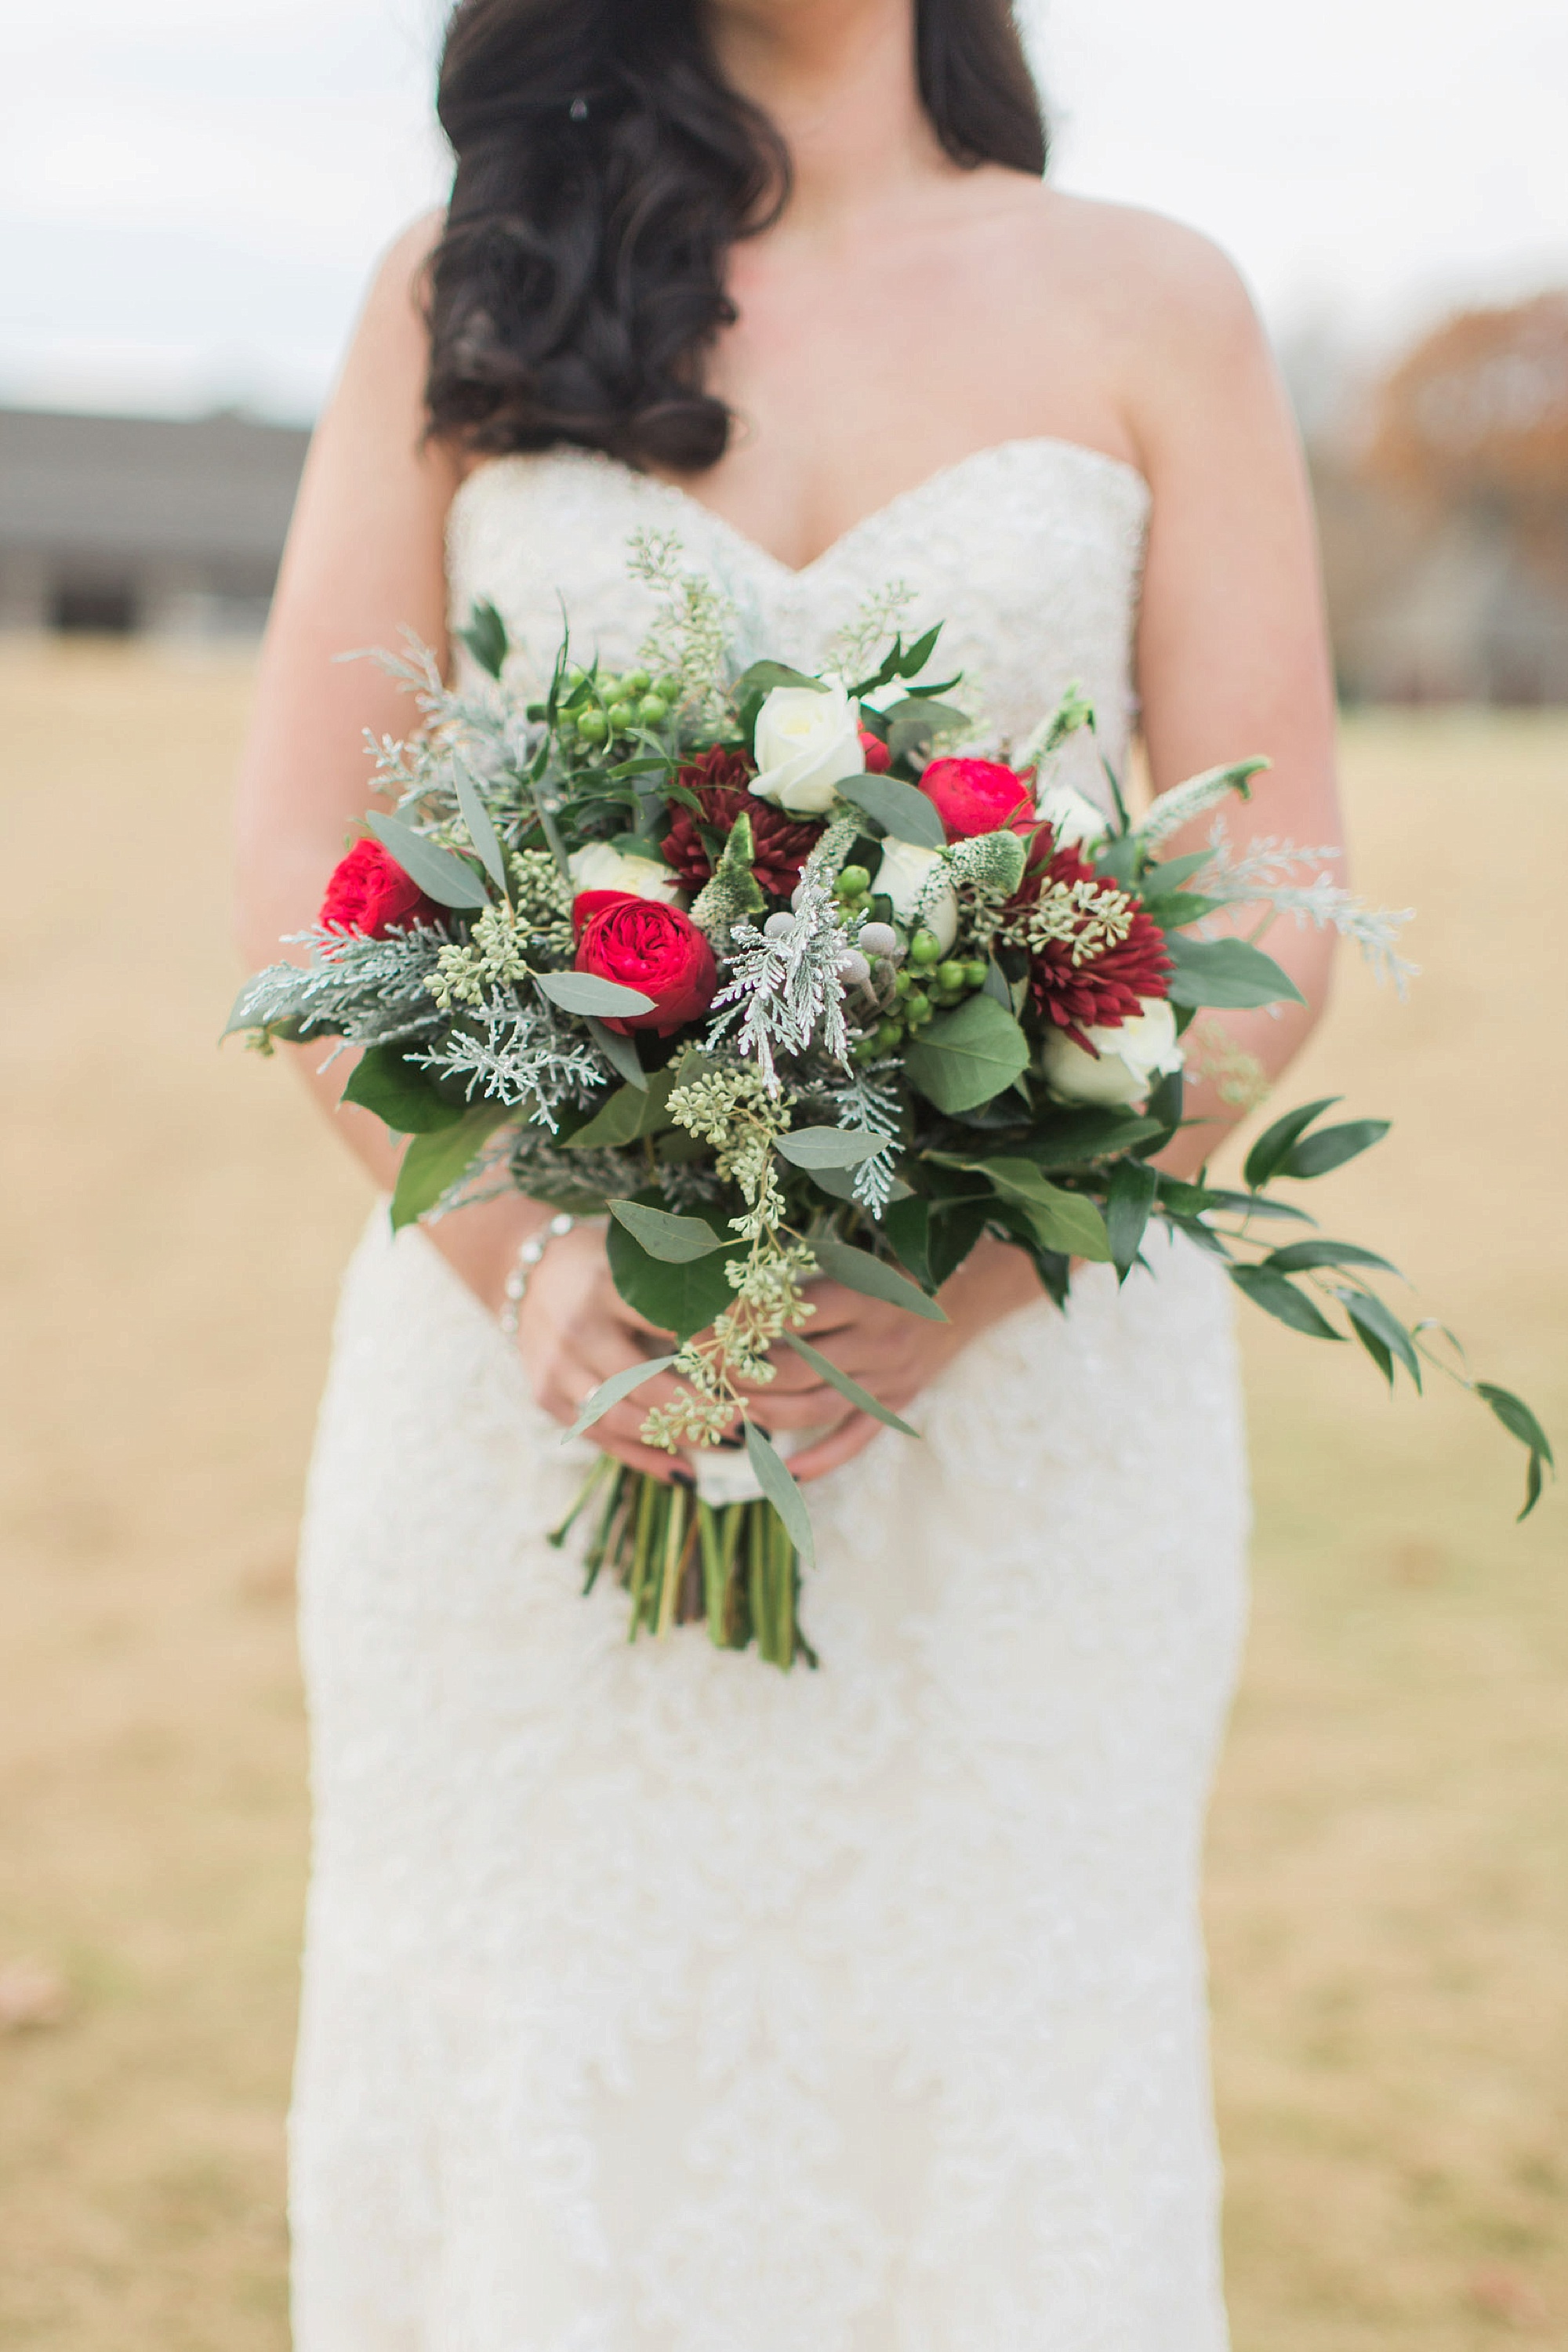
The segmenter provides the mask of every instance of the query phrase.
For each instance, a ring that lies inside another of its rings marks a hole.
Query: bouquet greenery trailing
[[[333,1037],[360,1054],[344,1093],[409,1139],[391,1209],[395,1226],[514,1187],[559,1211],[606,1217],[609,1267],[622,1297],[670,1339],[669,1350],[605,1382],[582,1408],[573,1436],[660,1371],[677,1376],[677,1400],[648,1413],[643,1434],[682,1464],[668,1485],[601,1457],[568,1524],[584,1517],[588,1585],[606,1569],[628,1589],[633,1635],[701,1619],[717,1644],[810,1659],[797,1620],[800,1562],[813,1549],[808,1510],[762,1404],[778,1348],[791,1348],[856,1408],[915,1434],[807,1339],[814,1276],[939,1320],[938,1292],[987,1232],[1021,1246],[1062,1307],[1082,1260],[1133,1276],[1152,1225],[1165,1224],[1219,1258],[1242,1295],[1305,1336],[1357,1341],[1389,1383],[1436,1364],[1475,1391],[1528,1451],[1527,1512],[1552,1452],[1523,1402],[1469,1375],[1446,1331],[1396,1316],[1371,1278],[1396,1270],[1363,1246],[1325,1238],[1280,1184],[1321,1178],[1381,1139],[1384,1120],[1326,1121],[1331,1100],[1292,1109],[1253,1144],[1239,1189],[1173,1179],[1156,1164],[1183,1123],[1184,1067],[1201,1066],[1235,1105],[1261,1098],[1261,1071],[1202,1015],[1300,998],[1259,941],[1221,928],[1229,907],[1336,927],[1402,987],[1397,924],[1334,883],[1326,854],[1268,839],[1233,855],[1217,821],[1205,850],[1162,857],[1170,836],[1249,788],[1260,760],[1196,776],[1133,820],[1107,763],[1108,815],[1063,777],[1065,747],[1094,734],[1094,711],[1074,690],[1005,761],[952,749],[971,729],[957,678],[930,682],[939,631],[905,644],[892,596],[867,609],[819,676],[735,654],[736,617],[669,539],[639,538],[630,560],[654,593],[658,619],[636,667],[616,676],[561,648],[540,699],[515,691],[504,623],[483,604],[462,633],[473,675],[454,688],[419,649],[389,664],[417,694],[425,724],[411,740],[372,743],[383,800],[332,877],[319,923],[242,991],[229,1025],[260,1043]]]

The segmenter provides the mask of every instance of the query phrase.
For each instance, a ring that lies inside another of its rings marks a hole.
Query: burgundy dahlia
[[[802,867],[820,836],[821,825],[795,821],[748,789],[755,769],[743,753],[714,746],[679,771],[676,781],[692,792],[700,804],[701,816],[679,803],[674,805],[672,822],[661,845],[664,858],[690,889],[699,890],[713,872],[714,857],[703,837],[704,830],[721,845],[742,813],[751,817],[754,847],[752,868],[759,885],[773,897],[788,898],[799,883]]]
[[[1049,824],[1044,824],[1034,836],[1023,885],[1006,910],[1006,927],[1029,948],[1031,994],[1037,1011],[1092,1053],[1086,1031],[1095,1027],[1116,1027],[1141,1012],[1142,1000],[1167,996],[1172,966],[1161,930],[1142,907],[1100,877],[1073,847],[1056,848]],[[1055,916],[1053,924],[1029,919],[1037,914]],[[1059,925],[1062,936],[1041,936]]]

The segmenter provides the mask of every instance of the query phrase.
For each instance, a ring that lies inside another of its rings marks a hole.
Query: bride
[[[822,1672],[784,1676],[688,1633],[627,1649],[622,1604],[544,1542],[592,1454],[559,1439],[586,1392],[655,1344],[612,1289],[597,1227],[548,1234],[544,1210],[514,1196],[393,1237],[378,1208],[348,1278],[311,1480],[301,1572],[317,1822],[291,2156],[298,2352],[1212,2352],[1225,2341],[1197,1892],[1204,1803],[1242,1634],[1246,1484],[1226,1281],[1188,1243],[1162,1244],[1125,1286],[1089,1267],[1058,1314],[1019,1253],[987,1238],[947,1287],[940,1326],[821,1284],[814,1338],[857,1380],[923,1427],[923,1446],[882,1435],[793,1358],[766,1396],[771,1426],[820,1431],[794,1465],[814,1487],[820,1560],[803,1605]],[[629,664],[649,616],[625,555],[639,529],[671,532],[787,657],[815,666],[870,595],[904,583],[913,627],[940,617],[984,742],[1019,741],[1071,679],[1087,685],[1113,761],[1137,719],[1155,788],[1254,750],[1274,761],[1247,822],[1313,845],[1333,840],[1332,711],[1303,470],[1259,330],[1232,268],[1188,231],[1050,189],[1037,95],[1005,0],[461,0],[449,25],[439,104],[458,165],[449,213],[410,232],[383,266],[308,466],[267,647],[241,812],[243,935],[254,964],[307,923],[368,793],[363,731],[406,733],[409,710],[374,667],[333,657],[413,631],[460,666],[447,622],[493,599],[527,681],[559,632]],[[1309,1008],[1227,1017],[1194,1066],[1283,1067],[1323,1001],[1327,949],[1307,931],[1282,949]],[[1191,1173],[1237,1114],[1205,1080],[1169,1164]],[[651,1389],[597,1425],[623,1460],[668,1473],[638,1436]],[[394,1165],[377,1121],[344,1108],[335,1125],[384,1191]],[[344,1072],[305,1052],[302,1072],[331,1108]],[[513,1338],[499,1314],[521,1250],[529,1273]]]

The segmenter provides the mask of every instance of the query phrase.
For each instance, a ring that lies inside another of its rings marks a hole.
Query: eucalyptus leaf
[[[918,1438],[920,1433],[842,1370],[825,1354],[794,1333],[786,1332],[781,1335],[784,1342],[851,1403],[888,1426],[908,1436]]]
[[[429,898],[445,906],[458,909],[481,909],[491,902],[484,884],[466,861],[431,841],[397,818],[373,811],[366,819],[372,833],[404,872]]]
[[[968,727],[971,723],[969,714],[934,698],[918,696],[908,698],[886,714],[889,723],[889,745],[893,760],[922,752],[936,738]]]
[[[866,814],[888,835],[923,847],[938,850],[945,845],[946,833],[942,817],[931,800],[916,787],[889,776],[867,772],[840,779],[836,788],[840,796]]]
[[[639,1089],[646,1089],[650,1082],[648,1075],[643,1068],[633,1035],[608,1028],[603,1021],[590,1016],[585,1024],[596,1046],[609,1064],[628,1085]]]
[[[809,1244],[823,1274],[859,1294],[896,1306],[927,1319],[944,1323],[949,1319],[940,1305],[894,1268],[867,1252],[836,1239],[814,1239]]]
[[[1301,992],[1274,960],[1239,938],[1226,937],[1212,940],[1194,940],[1178,932],[1166,935],[1164,944],[1173,967],[1168,992],[1173,1004],[1195,1008],[1234,1009],[1258,1007],[1278,1002],[1306,1003]]]
[[[569,1150],[616,1150],[657,1132],[669,1124],[666,1106],[674,1084],[674,1070],[668,1068],[637,1086],[629,1083],[619,1088],[584,1125],[561,1139]]]
[[[725,1272],[727,1265],[748,1246],[742,1242],[684,1264],[661,1260],[649,1254],[628,1229],[612,1215],[606,1233],[606,1255],[613,1281],[620,1298],[658,1330],[670,1332],[681,1343],[710,1326],[718,1315],[734,1303],[735,1295]]]
[[[744,1425],[747,1449],[753,1472],[768,1501],[772,1504],[797,1552],[808,1567],[815,1566],[815,1541],[810,1515],[802,1492],[770,1438],[749,1419]]]
[[[391,1223],[395,1231],[413,1223],[437,1204],[446,1192],[465,1174],[495,1129],[516,1113],[500,1103],[484,1103],[465,1113],[457,1123],[431,1132],[415,1134],[403,1157],[391,1204]]]
[[[856,1203],[859,1198],[856,1191],[856,1171],[852,1169],[818,1166],[810,1171],[811,1182],[828,1198]],[[889,1202],[897,1202],[912,1197],[912,1188],[901,1179],[894,1178],[885,1195]]]
[[[492,821],[472,776],[460,759],[453,764],[453,780],[460,812],[470,837],[490,877],[503,896],[510,896],[510,879],[502,849]]]
[[[611,1214],[629,1232],[648,1255],[668,1264],[684,1264],[708,1255],[725,1247],[725,1236],[718,1234],[701,1218],[679,1215],[637,1201],[617,1199],[609,1203]]]
[[[574,971],[544,971],[532,974],[536,987],[552,1002],[568,1013],[602,1019],[625,1018],[652,1010],[655,1001],[643,992],[606,980],[595,974]]]
[[[396,1046],[373,1045],[361,1055],[343,1090],[342,1100],[368,1109],[395,1133],[409,1135],[435,1132],[456,1124],[464,1117],[464,1105],[449,1101],[437,1093],[426,1074],[406,1061]]]
[[[906,1073],[910,1083],[940,1110],[956,1115],[987,1103],[1015,1082],[1029,1064],[1029,1046],[1018,1021],[992,997],[983,992],[972,996],[952,1013],[940,1014],[912,1039],[906,1049]]]
[[[575,1422],[563,1434],[561,1442],[563,1445],[581,1435],[598,1420],[638,1388],[673,1366],[677,1360],[675,1355],[665,1355],[628,1368],[606,1380],[585,1400]]]
[[[812,1126],[786,1132],[774,1139],[774,1150],[795,1167],[810,1171],[856,1167],[887,1149],[889,1139],[863,1129],[844,1129],[824,1126]]]

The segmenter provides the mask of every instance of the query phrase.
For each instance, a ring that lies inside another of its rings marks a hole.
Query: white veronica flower
[[[1051,824],[1058,845],[1073,846],[1100,840],[1110,832],[1110,821],[1100,809],[1069,784],[1051,785],[1038,799],[1037,813]]]

